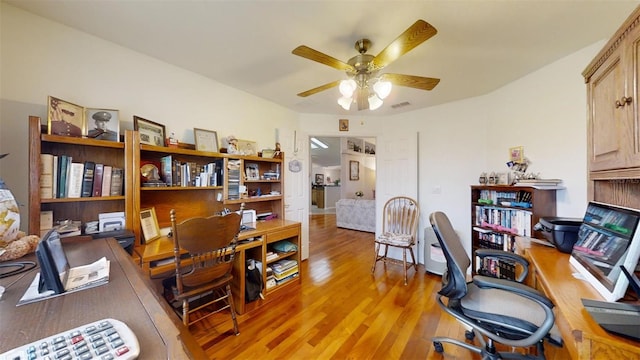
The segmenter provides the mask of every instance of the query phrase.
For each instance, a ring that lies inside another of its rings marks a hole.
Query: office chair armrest
[[[529,298],[551,309],[555,306],[544,294],[537,290],[526,285],[512,281],[485,276],[476,275],[473,279],[473,283],[482,288],[494,288],[512,292]]]
[[[476,249],[475,255],[482,259],[486,257],[494,257],[499,259],[510,260],[514,261],[521,265],[523,269],[522,273],[518,275],[518,277],[514,280],[520,283],[525,280],[528,274],[529,270],[529,264],[528,260],[521,256],[517,254],[510,252],[501,250],[489,249]]]

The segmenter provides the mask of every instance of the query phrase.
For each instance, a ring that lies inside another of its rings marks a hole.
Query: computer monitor
[[[36,249],[36,255],[37,261],[40,267],[40,273],[39,292],[50,290],[57,294],[65,292],[64,285],[66,283],[70,267],[58,233],[55,229],[51,229],[40,240]]]
[[[589,202],[584,217],[583,222],[578,231],[578,238],[571,253],[570,262],[587,281],[608,301],[615,301],[623,297],[629,284],[627,277],[621,271],[621,265],[633,272],[640,256],[640,231],[638,227],[640,220],[640,210],[611,205],[597,202]]]

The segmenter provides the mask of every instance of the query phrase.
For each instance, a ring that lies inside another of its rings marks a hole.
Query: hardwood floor
[[[425,272],[421,265],[417,271],[409,270],[409,285],[403,286],[402,265],[378,263],[375,273],[371,274],[374,234],[336,228],[334,215],[314,215],[310,222],[310,258],[302,263],[302,285],[280,300],[251,313],[239,317],[240,334],[234,337],[228,312],[192,325],[190,329],[211,359],[465,359],[478,359],[465,349],[445,344],[445,355],[435,353],[431,340],[435,334],[464,339],[464,328],[438,307],[434,297],[440,286],[440,277]]]

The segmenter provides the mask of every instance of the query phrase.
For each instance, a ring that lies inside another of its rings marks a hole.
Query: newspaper
[[[86,265],[70,268],[66,283],[64,285],[65,291],[69,291],[80,288],[87,287],[91,285],[96,286],[108,282],[109,278],[109,270],[110,263],[105,256],[93,263]]]
[[[91,264],[75,267],[69,270],[69,275],[65,284],[64,283],[65,293],[57,294],[49,290],[41,292],[38,289],[39,285],[40,273],[36,273],[35,277],[23,296],[15,306],[23,305],[59,296],[108,283],[109,279],[110,263],[104,256],[102,258]]]

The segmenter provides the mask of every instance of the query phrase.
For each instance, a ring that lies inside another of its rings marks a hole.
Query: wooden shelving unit
[[[473,185],[471,189],[471,223],[472,255],[478,249],[486,248],[510,251],[515,251],[515,236],[542,237],[533,228],[538,222],[541,217],[551,217],[556,216],[556,189],[538,189],[533,187],[498,185]],[[514,268],[508,263],[499,262],[492,258],[486,259],[483,264],[474,254],[472,258],[472,270],[474,275],[479,271],[487,275],[511,278]]]

